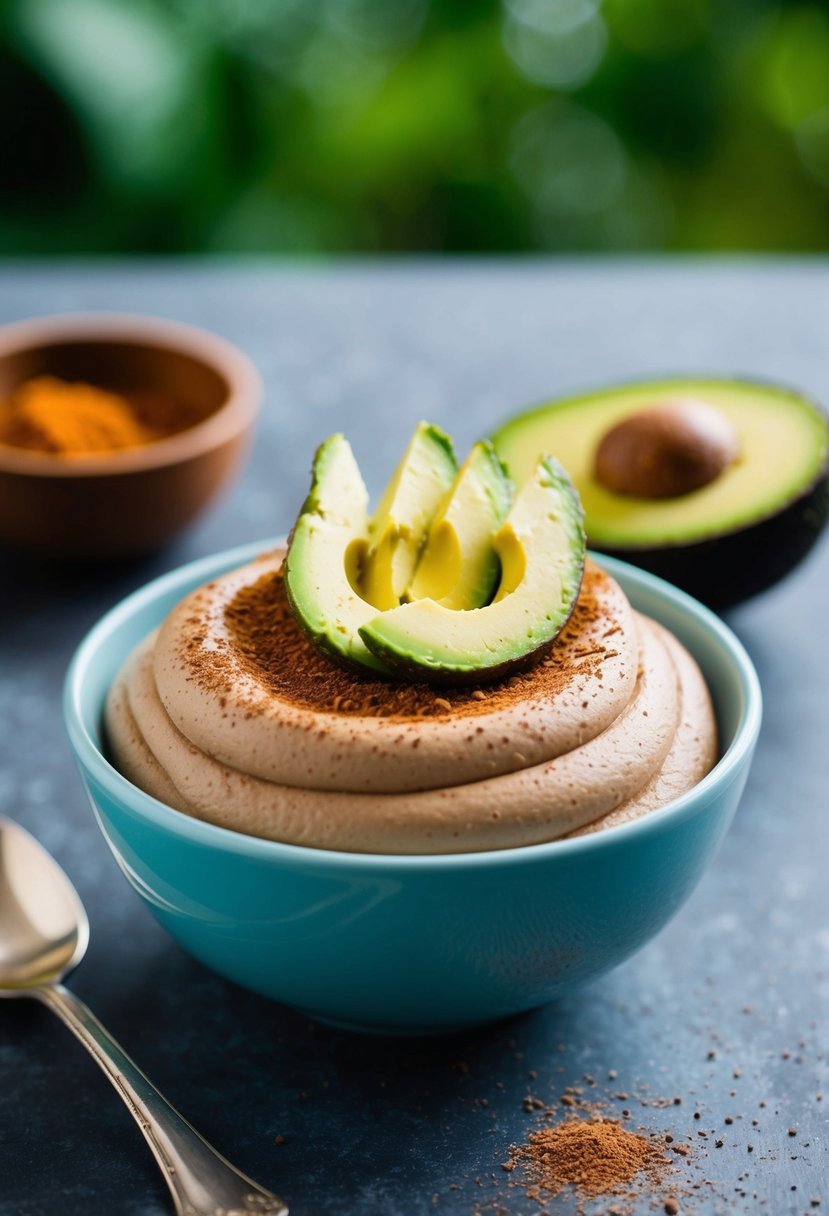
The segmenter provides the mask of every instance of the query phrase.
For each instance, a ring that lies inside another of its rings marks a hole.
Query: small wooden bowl
[[[119,314],[70,314],[20,322],[0,328],[0,399],[33,376],[52,375],[72,381],[85,381],[116,392],[166,394],[184,403],[198,420],[184,430],[142,446],[101,454],[67,457],[0,445],[0,544],[51,555],[96,558],[126,557],[153,551],[186,526],[237,473],[249,444],[261,398],[261,381],[252,363],[235,346],[206,331],[162,319]]]

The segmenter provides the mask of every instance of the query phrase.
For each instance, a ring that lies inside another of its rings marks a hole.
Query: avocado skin
[[[676,585],[715,610],[726,609],[759,594],[789,574],[812,548],[829,519],[829,467],[827,463],[809,488],[777,512],[741,528],[690,543],[620,547],[591,543],[596,551],[634,564]]]

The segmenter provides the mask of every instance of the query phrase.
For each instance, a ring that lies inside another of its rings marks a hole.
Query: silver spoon
[[[88,1009],[60,980],[83,959],[88,944],[89,928],[84,908],[70,881],[48,852],[25,830],[0,815],[0,997],[28,996],[37,999],[54,1011],[89,1050],[125,1102],[139,1126],[168,1183],[179,1216],[288,1216],[284,1202],[233,1167],[169,1104]]]

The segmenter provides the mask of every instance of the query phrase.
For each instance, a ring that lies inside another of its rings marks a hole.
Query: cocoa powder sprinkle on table
[[[630,1185],[638,1178],[654,1188],[660,1184],[670,1164],[660,1146],[648,1137],[629,1131],[613,1120],[601,1118],[592,1120],[574,1119],[532,1133],[524,1145],[513,1149],[504,1167],[510,1173],[517,1166],[523,1167],[528,1196],[541,1200],[554,1197],[567,1187],[573,1187],[580,1199],[627,1193]]]

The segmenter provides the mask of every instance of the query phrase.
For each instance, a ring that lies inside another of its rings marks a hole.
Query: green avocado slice
[[[405,597],[409,601],[430,598],[447,608],[459,610],[480,607],[490,602],[496,589],[500,573],[500,562],[493,546],[493,537],[508,511],[512,500],[512,484],[490,441],[483,440],[474,445],[431,524],[426,543]]]
[[[284,566],[284,584],[296,619],[305,633],[318,648],[335,660],[389,673],[382,661],[367,649],[358,632],[360,626],[376,617],[376,608],[358,595],[354,588],[358,571],[353,566],[358,544],[368,544],[368,494],[350,446],[341,433],[328,438],[318,449],[313,465],[311,489],[291,535]]]
[[[579,593],[585,558],[585,542],[580,501],[568,476],[557,462],[545,456],[538,462],[492,542],[502,568],[501,583],[493,603],[466,611],[453,610],[431,599],[421,599],[387,611],[360,627],[359,632],[367,647],[396,674],[437,682],[474,682],[491,679],[528,661],[536,652],[553,641],[569,618]]]
[[[368,543],[353,554],[360,565],[359,584],[361,595],[381,612],[399,605],[412,579],[430,525],[458,471],[451,439],[436,426],[422,422],[417,427],[397,468],[386,488],[368,527]]]

